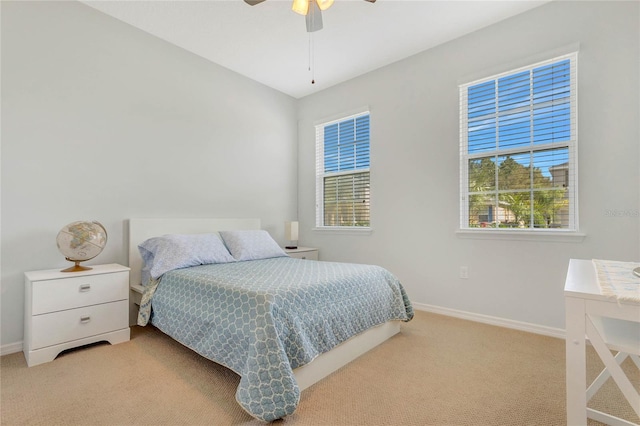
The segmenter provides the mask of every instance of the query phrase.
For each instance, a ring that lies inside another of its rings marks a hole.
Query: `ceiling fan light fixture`
[[[323,11],[329,8],[334,2],[334,0],[313,0],[311,1],[316,1],[321,11],[322,10]]]
[[[323,28],[322,15],[321,11],[316,1],[315,0],[311,0],[309,7],[309,13],[305,16],[306,26],[307,32],[313,32],[321,30]]]
[[[292,9],[295,12],[302,15],[307,15],[309,8],[309,1],[311,0],[293,0]]]

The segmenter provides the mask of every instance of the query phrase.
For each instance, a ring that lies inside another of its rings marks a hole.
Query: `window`
[[[367,112],[316,126],[316,227],[370,227],[370,116]]]
[[[461,229],[480,228],[541,230],[539,229],[577,230],[576,173],[577,163],[576,152],[577,142],[576,79],[577,55],[575,53],[460,86],[460,125]]]

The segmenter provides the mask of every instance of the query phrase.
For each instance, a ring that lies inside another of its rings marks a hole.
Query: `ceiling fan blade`
[[[375,3],[377,1],[375,0],[364,0],[371,3]]]
[[[316,1],[311,1],[309,4],[309,9],[307,15],[305,16],[307,32],[314,32],[323,29],[322,16],[321,11]]]
[[[256,5],[266,0],[244,0],[245,2],[246,3],[252,6]],[[366,0],[368,1],[370,0]]]

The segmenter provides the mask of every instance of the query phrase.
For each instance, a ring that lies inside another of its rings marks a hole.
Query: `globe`
[[[80,262],[86,261],[95,257],[101,253],[105,246],[107,241],[107,233],[104,227],[98,221],[77,221],[64,226],[59,232],[56,239],[57,247],[67,260],[75,263],[75,265],[61,271],[63,272],[75,272],[93,269],[92,268],[80,265]]]

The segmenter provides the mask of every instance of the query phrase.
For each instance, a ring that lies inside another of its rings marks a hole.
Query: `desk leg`
[[[585,338],[586,332],[584,300],[571,297],[565,297],[566,321],[566,384],[567,406],[567,425],[572,426],[586,425],[586,357]]]

